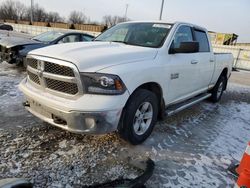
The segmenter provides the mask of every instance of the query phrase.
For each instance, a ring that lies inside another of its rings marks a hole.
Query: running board
[[[167,108],[165,112],[167,116],[170,116],[175,114],[183,110],[200,102],[203,100],[204,100],[210,97],[212,95],[209,93],[204,93],[206,94],[202,94],[197,96],[193,98],[178,104],[174,105],[171,106]]]

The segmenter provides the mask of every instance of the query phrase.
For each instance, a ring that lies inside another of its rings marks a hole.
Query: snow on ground
[[[25,75],[24,71],[3,63],[0,68],[0,178],[13,177],[24,177],[34,182],[35,187],[79,187],[83,185],[89,185],[95,182],[101,182],[122,177],[133,178],[140,173],[128,164],[128,160],[135,159],[144,160],[148,157],[152,158],[156,165],[155,172],[147,184],[148,187],[233,187],[236,178],[227,170],[230,164],[240,160],[250,138],[250,87],[246,85],[246,79],[242,84],[238,76],[242,77],[242,73],[233,72],[232,80],[237,82],[230,83],[228,89],[225,93],[221,102],[216,104],[205,101],[162,121],[157,123],[153,133],[146,142],[138,146],[132,146],[121,140],[116,133],[100,136],[89,136],[72,134],[44,123],[27,112],[22,108],[23,96],[16,86]],[[250,73],[244,73],[248,78]]]

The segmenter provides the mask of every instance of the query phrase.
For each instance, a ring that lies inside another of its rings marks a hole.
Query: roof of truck
[[[179,22],[174,22],[170,23],[162,20],[136,20],[138,21],[134,21],[122,22],[125,23],[159,23],[166,24],[175,25],[186,24],[191,26],[194,27],[207,31],[207,29],[201,26],[193,24],[194,23],[182,22],[177,21]]]

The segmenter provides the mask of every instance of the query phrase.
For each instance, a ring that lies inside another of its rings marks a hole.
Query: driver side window
[[[183,42],[192,42],[193,40],[192,31],[190,27],[188,26],[180,26],[176,33],[174,37],[173,44],[172,44],[174,48],[179,48],[182,41]]]

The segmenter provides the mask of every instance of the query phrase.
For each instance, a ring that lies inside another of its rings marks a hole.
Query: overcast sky
[[[165,3],[163,15],[163,20],[168,22],[181,21],[194,23],[205,27],[209,30],[220,32],[235,33],[239,35],[239,42],[250,42],[250,0],[165,0]],[[159,19],[159,15],[161,3],[161,0],[34,0],[35,3],[38,3],[48,11],[58,11],[62,16],[67,17],[72,10],[83,11],[92,21],[102,21],[102,17],[107,14],[114,15],[124,16],[126,4],[129,5],[127,14],[130,19],[135,20],[155,20]],[[19,0],[28,5],[30,4],[30,0]]]

